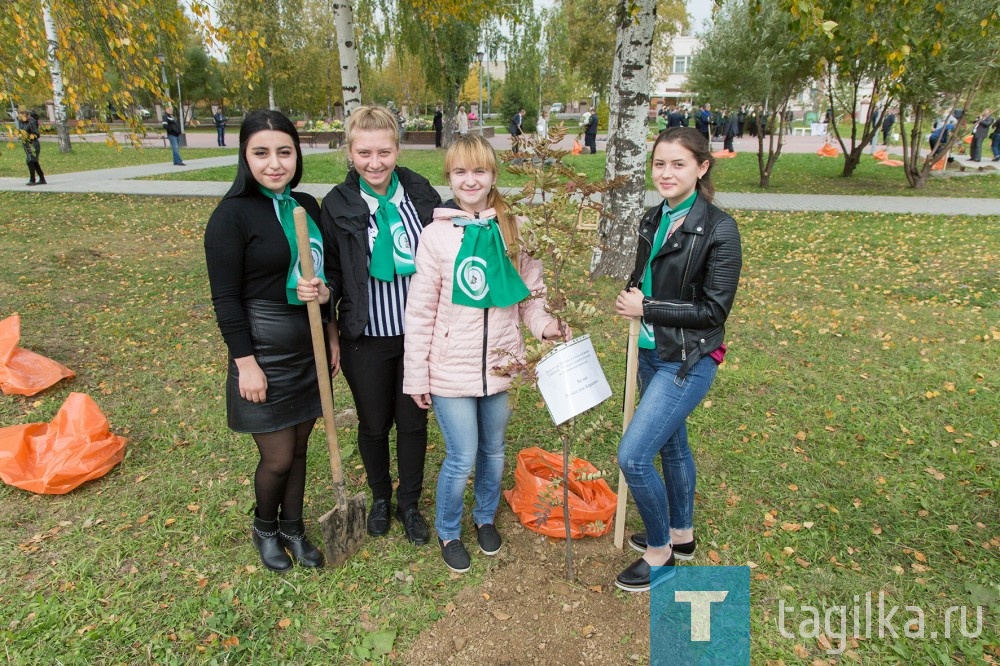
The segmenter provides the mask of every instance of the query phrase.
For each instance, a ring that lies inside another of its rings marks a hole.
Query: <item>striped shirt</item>
[[[396,336],[404,334],[404,312],[411,276],[396,275],[391,283],[369,276],[368,323],[364,331],[365,336]],[[398,207],[414,257],[416,253],[420,234],[423,228],[415,207],[400,185],[391,201]],[[378,209],[378,201],[362,191],[361,196],[368,205],[370,212],[368,228],[368,261],[370,266],[372,249],[378,232],[376,213]]]

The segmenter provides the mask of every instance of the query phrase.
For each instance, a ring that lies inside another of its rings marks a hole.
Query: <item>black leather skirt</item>
[[[248,433],[264,433],[277,431],[321,416],[322,412],[307,312],[306,308],[273,301],[251,299],[243,302],[250,325],[254,357],[267,378],[266,400],[262,403],[255,403],[241,398],[239,390],[239,372],[234,360],[230,357],[227,384],[228,425],[234,431]]]

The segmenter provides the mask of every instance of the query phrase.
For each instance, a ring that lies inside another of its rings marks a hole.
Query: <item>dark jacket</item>
[[[643,319],[652,324],[659,357],[665,361],[682,362],[677,376],[683,378],[694,364],[723,344],[725,333],[724,325],[732,307],[737,289],[742,263],[741,238],[735,222],[731,216],[699,196],[681,226],[663,245],[652,264],[652,296],[643,300]],[[663,203],[648,210],[640,222],[635,268],[626,288],[636,287],[641,281],[652,247],[652,242],[661,219]]]
[[[213,119],[215,126],[217,129],[226,127],[227,119],[221,111],[219,111],[213,115]]]
[[[181,133],[180,127],[177,121],[172,115],[164,113],[162,124],[168,135],[179,136]]]
[[[332,294],[330,302],[336,306],[341,339],[355,339],[361,336],[368,323],[369,275],[368,242],[367,231],[371,214],[367,204],[360,194],[360,176],[352,168],[344,182],[334,187],[322,200],[321,225],[324,236],[330,238],[325,261],[325,271]],[[424,227],[433,222],[433,209],[441,204],[440,196],[424,177],[404,167],[397,166],[395,170],[401,185],[413,204]]]
[[[432,124],[434,129],[439,130],[443,129],[443,115],[442,111],[438,110],[434,113]]]
[[[598,128],[598,117],[596,112],[592,112],[588,120],[587,125],[585,129],[585,135],[597,136]]]

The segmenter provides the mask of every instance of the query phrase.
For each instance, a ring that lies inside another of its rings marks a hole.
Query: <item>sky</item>
[[[691,19],[691,24],[692,32],[696,33],[701,31],[704,20],[710,18],[714,0],[686,0],[686,5],[688,13]]]

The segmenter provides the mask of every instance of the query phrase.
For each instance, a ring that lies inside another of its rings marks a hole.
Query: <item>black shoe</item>
[[[693,559],[696,549],[696,538],[691,541],[683,544],[673,544],[672,551],[678,560],[688,561]],[[638,552],[645,552],[647,547],[646,533],[637,533],[630,536],[628,541],[629,545]]]
[[[625,591],[634,593],[648,591],[653,587],[674,577],[676,572],[674,554],[669,559],[665,565],[657,568],[654,581],[649,578],[654,569],[641,557],[617,576],[615,583],[617,587]]]
[[[47,181],[43,178],[41,178],[38,182],[37,184],[40,185],[46,185],[47,183]]]
[[[979,158],[974,158],[969,160],[971,162],[981,162],[981,159]]]
[[[27,186],[34,186],[37,184],[36,181],[33,180],[26,183]]]
[[[278,520],[265,521],[254,515],[252,540],[259,553],[262,562],[268,569],[281,572],[286,571],[292,567],[292,563],[281,544],[279,537]]]
[[[494,555],[499,552],[502,545],[502,540],[500,535],[493,524],[485,524],[476,526],[478,544],[481,551],[486,555]]]
[[[181,162],[177,163],[174,163],[175,166],[187,166],[185,163]]]
[[[1000,161],[1000,157],[995,157],[991,160],[995,162],[996,162]]]
[[[403,511],[399,506],[395,511],[397,519],[402,523],[407,539],[415,545],[423,545],[428,543],[429,539],[429,529],[427,524],[416,505],[412,505]]]
[[[279,537],[282,545],[301,566],[309,568],[323,567],[324,562],[324,556],[308,539],[305,534],[303,519],[297,520],[279,520]]]
[[[367,530],[370,535],[375,536],[383,536],[388,532],[391,519],[391,503],[389,499],[374,499],[372,506],[367,518]]]
[[[471,559],[466,549],[460,539],[451,540],[446,546],[440,538],[439,539],[443,558],[447,567],[452,571],[458,573],[463,573],[468,571],[471,566]]]

